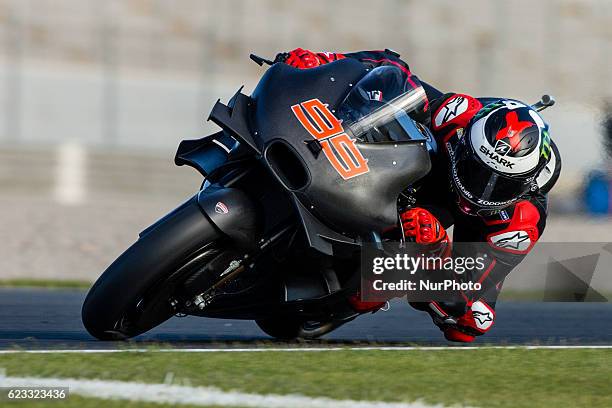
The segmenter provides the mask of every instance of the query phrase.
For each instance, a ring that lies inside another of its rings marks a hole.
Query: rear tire
[[[330,332],[343,323],[323,322],[296,320],[287,317],[285,318],[275,318],[256,320],[256,324],[268,335],[277,339],[285,341],[299,339],[315,339]]]
[[[82,310],[82,318],[84,326],[91,335],[101,340],[121,340],[141,334],[162,323],[176,313],[168,301],[174,284],[178,284],[189,276],[188,267],[196,262],[200,266],[209,261],[221,251],[211,243],[219,239],[219,234],[201,211],[196,201],[192,199],[169,215],[145,234],[110,265],[91,288],[84,302]],[[151,296],[163,296],[155,299],[156,303],[151,300]],[[149,296],[149,304],[144,300]]]
[[[300,329],[303,322],[291,321],[287,319],[271,318],[273,319],[268,319],[256,320],[256,323],[262,331],[263,331],[268,335],[276,339],[283,340],[292,340],[299,337]]]

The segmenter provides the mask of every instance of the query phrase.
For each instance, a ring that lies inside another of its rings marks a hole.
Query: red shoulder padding
[[[517,202],[513,215],[509,223],[503,230],[492,233],[487,236],[487,241],[493,248],[516,254],[525,254],[529,252],[535,244],[539,238],[538,224],[540,220],[540,214],[536,206],[527,200]]]
[[[432,117],[432,127],[435,132],[451,125],[453,129],[460,127],[465,127],[476,113],[482,108],[482,103],[475,98],[465,94],[454,94],[447,98],[436,111]]]

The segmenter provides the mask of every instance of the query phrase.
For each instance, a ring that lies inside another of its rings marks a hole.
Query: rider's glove
[[[431,254],[435,254],[441,257],[445,257],[450,256],[451,248],[450,241],[447,232],[435,216],[428,211],[422,208],[416,207],[403,212],[400,217],[402,224],[404,236],[408,241],[413,241],[419,244],[426,245]]]
[[[345,57],[341,54],[333,53],[315,53],[309,50],[305,50],[301,48],[297,48],[287,53],[283,53],[277,54],[274,62],[283,62],[296,68],[303,69],[313,68]]]
[[[494,310],[483,300],[479,300],[474,302],[462,303],[431,302],[427,303],[420,302],[418,303],[411,302],[410,305],[416,309],[428,312],[432,318],[433,322],[440,328],[447,340],[457,342],[470,342],[474,341],[475,337],[484,334],[490,329],[494,322],[495,314]]]

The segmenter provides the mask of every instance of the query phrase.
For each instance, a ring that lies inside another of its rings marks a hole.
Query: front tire
[[[187,278],[188,266],[195,262],[201,265],[220,253],[212,243],[219,238],[219,233],[210,223],[200,209],[195,199],[192,199],[166,217],[157,225],[150,229],[107,268],[90,290],[84,302],[82,310],[82,318],[84,326],[91,335],[101,340],[121,340],[141,334],[160,324],[176,313],[168,301],[174,285]],[[158,296],[154,303],[151,296]]]

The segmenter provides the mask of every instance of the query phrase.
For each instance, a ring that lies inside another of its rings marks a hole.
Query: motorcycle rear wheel
[[[256,320],[256,324],[260,327],[260,329],[270,336],[283,341],[299,339],[314,339],[330,332],[339,326],[333,322],[315,322],[300,320],[299,318],[293,319],[287,317],[285,318],[272,318]]]

